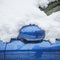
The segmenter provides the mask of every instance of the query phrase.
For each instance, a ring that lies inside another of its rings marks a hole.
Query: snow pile
[[[27,25],[31,23],[32,24],[36,24],[37,25],[46,31],[46,37],[47,41],[48,39],[52,42],[55,42],[55,38],[59,35],[60,31],[59,33],[60,28],[59,30],[60,25],[59,21],[58,23],[60,16],[59,18],[60,12],[57,12],[49,16],[48,16],[42,11],[37,7],[41,6],[42,8],[46,8],[50,2],[56,1],[54,0],[0,0],[0,40],[1,40],[5,42],[9,42],[11,38],[16,38],[18,36],[19,32],[19,30],[22,26]],[[55,20],[56,17],[56,22]]]

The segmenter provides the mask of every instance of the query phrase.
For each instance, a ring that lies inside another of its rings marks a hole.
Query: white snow
[[[16,38],[18,36],[19,32],[19,30],[22,26],[30,24],[30,23],[33,24],[33,23],[37,25],[46,31],[46,35],[45,39],[48,40],[49,38],[49,42],[50,40],[53,44],[55,42],[55,38],[59,38],[60,36],[60,20],[59,22],[60,15],[60,11],[58,12],[56,12],[52,14],[49,16],[47,16],[45,12],[40,10],[38,7],[41,6],[42,8],[46,8],[50,2],[56,1],[54,0],[0,0],[0,40],[2,40],[4,42],[9,42],[11,38]]]

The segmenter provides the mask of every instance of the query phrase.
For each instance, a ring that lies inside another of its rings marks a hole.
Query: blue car
[[[58,39],[55,44],[51,45],[49,42],[45,41],[43,41],[39,43],[32,43],[34,44],[31,43],[25,44],[19,40],[15,40],[11,42],[6,44],[7,43],[4,43],[0,41],[0,60],[51,60],[49,59],[54,60],[60,60],[60,42]]]

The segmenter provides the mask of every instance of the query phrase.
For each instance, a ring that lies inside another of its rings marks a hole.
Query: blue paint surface
[[[60,60],[60,42],[58,39],[55,44],[52,45],[48,42],[44,41],[40,43],[36,43],[30,44],[32,43],[24,44],[23,42],[16,40],[14,41],[13,41],[9,43],[6,45],[5,58],[7,60],[11,60],[15,59],[16,60],[21,60],[19,59],[24,60],[24,59],[29,60],[38,60],[36,59],[41,60]],[[4,52],[2,48],[0,50],[0,59],[3,60],[4,60]],[[2,42],[0,42],[0,46],[3,47],[4,44],[5,46],[5,42],[3,45]]]
[[[0,60],[4,60],[4,58],[5,46],[6,44],[1,41],[0,42]]]
[[[43,40],[45,36],[45,31],[40,28],[36,25],[32,24],[34,25],[29,25],[22,27],[20,31],[19,30],[19,34],[18,39],[26,39],[28,41],[32,41]]]

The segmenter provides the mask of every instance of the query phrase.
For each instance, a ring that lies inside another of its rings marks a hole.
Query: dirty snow
[[[60,16],[60,11],[54,13],[49,16],[47,16],[45,12],[40,10],[38,7],[41,6],[42,8],[46,8],[50,2],[54,2],[56,0],[0,0],[0,40],[2,40],[4,42],[9,42],[11,38],[16,38],[18,36],[19,32],[19,30],[22,26],[30,24],[36,24],[37,25],[46,31],[46,35],[45,39],[50,41],[51,43],[55,43],[55,39],[60,37],[60,20],[59,22]]]

